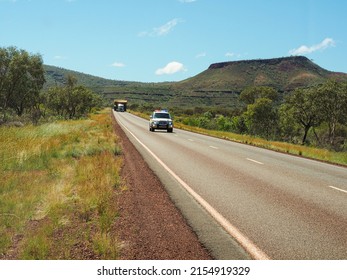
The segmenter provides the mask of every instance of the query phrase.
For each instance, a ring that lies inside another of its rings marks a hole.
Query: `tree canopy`
[[[0,48],[0,109],[2,112],[4,118],[6,118],[7,109],[12,109],[20,116],[22,115],[25,109],[29,109],[33,107],[34,103],[37,99],[45,81],[44,74],[43,64],[41,56],[37,54],[29,54],[27,51],[13,47],[7,48]]]
[[[45,80],[45,72],[41,55],[37,54],[31,54],[24,50],[13,47],[7,48],[0,48],[0,109],[1,117],[5,122],[8,115],[16,114],[21,117],[25,111],[31,114],[31,119],[35,124],[41,116],[48,112],[67,119],[78,118],[83,116],[91,111],[93,107],[99,107],[102,102],[101,97],[85,87],[77,84],[77,80],[73,75],[68,75],[64,86],[50,88],[44,92],[42,91]]]

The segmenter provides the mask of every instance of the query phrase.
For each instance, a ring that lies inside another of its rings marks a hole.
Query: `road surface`
[[[347,259],[347,172],[346,168],[288,155],[233,142],[175,129],[173,133],[163,131],[149,132],[147,121],[130,114],[114,112],[116,119],[131,140],[167,188],[173,200],[204,243],[218,259],[343,259]]]

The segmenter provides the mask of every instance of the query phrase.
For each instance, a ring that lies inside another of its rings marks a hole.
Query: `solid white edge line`
[[[328,187],[336,190],[342,192],[347,193],[347,191],[333,186],[328,186]]]
[[[224,228],[233,238],[237,240],[240,245],[256,260],[269,260],[270,258],[248,238],[244,235],[215,209],[198,194],[186,183],[177,175],[160,159],[144,144],[130,131],[122,122],[118,120],[122,127],[128,131],[140,145],[142,145],[145,150],[170,174],[174,177],[199,204],[203,206],[208,213]]]
[[[220,149],[217,147],[213,146],[209,146],[210,148],[215,149]]]

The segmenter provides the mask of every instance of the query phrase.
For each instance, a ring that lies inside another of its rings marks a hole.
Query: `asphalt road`
[[[167,188],[173,200],[204,243],[218,259],[323,259],[347,259],[347,168],[332,165],[228,141],[175,129],[173,133],[163,131],[149,132],[147,121],[125,112],[115,114],[117,120],[126,133]]]

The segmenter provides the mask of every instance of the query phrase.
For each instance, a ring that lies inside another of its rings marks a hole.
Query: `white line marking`
[[[216,149],[220,149],[218,147],[212,146],[208,146],[211,148]]]
[[[202,205],[209,214],[229,233],[232,237],[236,239],[239,243],[254,259],[261,260],[266,260],[271,259],[247,237],[244,235],[234,226],[207,202],[198,194],[186,183],[177,175],[163,162],[144,144],[126,127],[118,120],[122,127],[128,131],[141,146],[151,155],[170,174],[185,188],[196,201]]]
[[[194,140],[192,139],[188,139],[189,141],[194,142]]]
[[[330,188],[337,190],[341,192],[347,193],[347,191],[333,186],[327,186]]]
[[[258,161],[248,158],[246,158],[247,160],[258,164],[263,165],[264,163]]]

